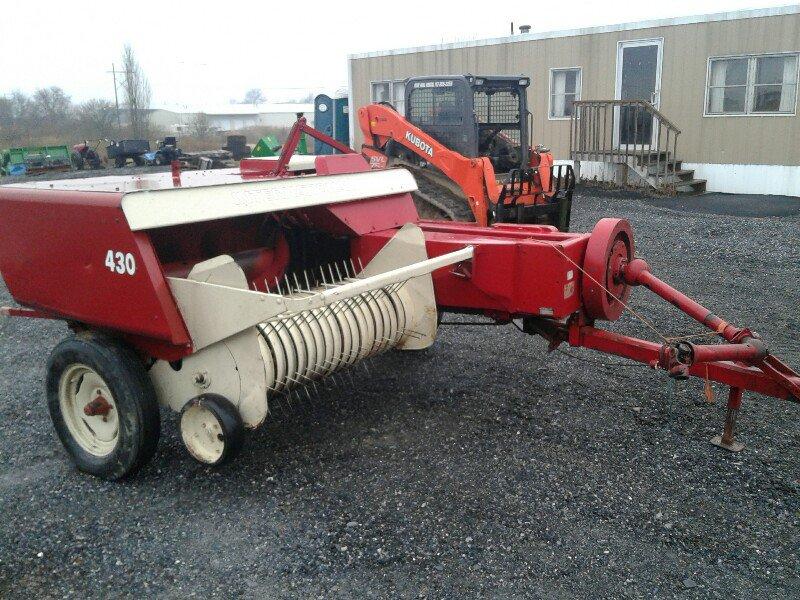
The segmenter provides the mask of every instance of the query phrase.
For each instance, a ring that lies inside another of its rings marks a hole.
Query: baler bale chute
[[[51,415],[62,441],[80,469],[114,480],[134,472],[154,454],[159,434],[159,404],[180,413],[181,436],[192,456],[206,464],[222,464],[240,449],[245,429],[257,427],[269,416],[272,404],[296,390],[308,388],[383,351],[424,349],[434,342],[441,311],[484,315],[502,324],[521,319],[523,331],[544,336],[553,349],[563,342],[624,356],[667,371],[670,377],[699,376],[730,385],[729,417],[719,445],[735,450],[734,425],[743,389],[794,401],[800,397],[800,377],[772,356],[756,333],[733,327],[656,278],[635,254],[631,226],[623,219],[602,219],[591,233],[565,233],[547,225],[478,224],[419,220],[411,195],[417,187],[412,176],[403,169],[373,170],[360,154],[291,158],[290,143],[278,159],[244,159],[240,169],[86,179],[0,187],[0,271],[19,307],[3,309],[10,316],[64,319],[75,333],[55,347],[48,363],[47,394]],[[723,337],[725,344],[699,345],[692,339],[664,339],[657,343],[602,331],[594,323],[619,318],[634,285],[645,285]]]

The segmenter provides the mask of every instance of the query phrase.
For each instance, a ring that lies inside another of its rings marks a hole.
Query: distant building
[[[530,78],[527,103],[532,115],[533,140],[551,147],[557,160],[581,163],[584,177],[616,178],[621,169],[638,170],[649,177],[664,167],[692,183],[701,181],[708,191],[800,195],[800,116],[796,113],[800,67],[800,5],[789,6],[720,13],[552,32],[528,32],[506,37],[355,54],[349,57],[351,141],[358,148],[363,141],[354,118],[358,108],[370,102],[391,101],[399,112],[421,110],[424,94],[441,96],[444,102],[450,88],[412,91],[411,106],[406,106],[403,92],[405,78],[430,75],[518,75]],[[633,153],[661,162],[642,168]]]
[[[212,129],[221,132],[235,131],[253,127],[266,126],[289,127],[297,120],[297,113],[302,112],[310,124],[314,122],[314,104],[283,103],[279,104],[263,103],[257,105],[251,104],[234,104],[204,107],[183,107],[167,106],[153,109],[151,113],[151,123],[155,126],[173,133],[188,133],[196,116],[201,113],[205,114]]]

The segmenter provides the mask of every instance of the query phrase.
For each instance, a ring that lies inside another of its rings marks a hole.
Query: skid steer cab
[[[527,108],[526,93],[531,81],[526,77],[460,75],[448,77],[416,77],[408,80],[405,89],[406,118],[411,123],[422,129],[449,148],[469,158],[486,157],[490,160],[496,175],[501,177],[530,166],[530,141],[529,128],[530,116]]]

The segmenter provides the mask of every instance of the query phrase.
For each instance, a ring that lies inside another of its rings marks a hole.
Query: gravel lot
[[[48,352],[67,331],[61,324],[18,319],[0,325],[0,597],[388,597],[707,598],[798,597],[800,593],[800,460],[800,407],[746,393],[738,437],[748,445],[743,453],[729,454],[708,444],[724,420],[724,391],[719,385],[716,405],[705,402],[700,381],[672,386],[662,375],[619,359],[576,349],[546,355],[542,341],[509,328],[443,326],[437,344],[427,352],[385,354],[340,387],[282,412],[253,434],[238,461],[216,472],[193,462],[182,447],[172,415],[164,414],[164,431],[156,459],[134,481],[107,484],[73,470],[52,429],[43,396],[43,368]],[[669,202],[583,190],[576,195],[572,229],[587,230],[602,216],[626,216],[632,221],[638,249],[657,273],[738,324],[758,330],[782,359],[800,368],[800,215],[758,218],[702,213],[702,198],[690,210],[665,208]],[[699,330],[638,289],[632,300],[663,332],[686,333]],[[613,329],[647,335],[632,319],[623,318]],[[0,304],[10,302],[6,290],[0,286]]]

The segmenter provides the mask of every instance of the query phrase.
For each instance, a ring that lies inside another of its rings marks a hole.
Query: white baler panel
[[[223,255],[195,265],[186,278],[167,278],[193,342],[193,352],[177,365],[159,359],[148,371],[160,401],[178,411],[199,394],[219,394],[233,402],[247,427],[257,427],[268,415],[270,398],[305,386],[388,349],[419,349],[431,346],[436,336],[437,314],[431,272],[474,257],[471,246],[428,259],[423,231],[411,222],[401,228],[357,275],[353,263],[336,266],[336,277],[329,268],[330,280],[323,278],[303,288],[296,278],[285,277],[287,294],[248,290],[245,274],[231,257]],[[292,290],[289,283],[293,278],[297,286]]]
[[[259,214],[405,193],[418,190],[416,183],[410,172],[404,169],[387,169],[348,174],[304,176],[246,182],[215,186],[137,191],[125,194],[122,200],[122,208],[132,232],[181,224],[207,221],[253,214]]]
[[[316,166],[316,155],[291,155],[287,169],[290,171],[306,171],[315,170]],[[271,157],[249,157],[247,162],[260,161],[266,161],[277,162],[278,158],[276,155]]]
[[[248,290],[245,283],[237,287],[211,283],[200,280],[168,277],[167,281],[191,336],[195,350],[211,345],[259,323],[272,320],[286,313],[294,313],[323,308],[336,302],[349,299],[371,291],[426,275],[439,268],[470,259],[473,255],[473,247],[469,246],[459,250],[361,278],[324,289],[309,295],[291,296]],[[425,256],[424,239],[418,227],[408,223],[395,237],[403,237],[419,233],[422,256]],[[230,257],[225,256],[210,260],[235,264]],[[432,284],[426,294],[433,298]]]

